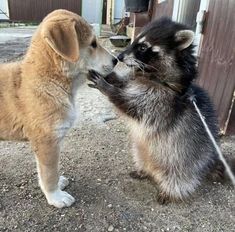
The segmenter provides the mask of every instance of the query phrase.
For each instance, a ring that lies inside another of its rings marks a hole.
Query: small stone
[[[112,204],[108,204],[108,208],[112,208]]]
[[[111,224],[108,228],[108,231],[111,232],[115,229],[114,228]]]

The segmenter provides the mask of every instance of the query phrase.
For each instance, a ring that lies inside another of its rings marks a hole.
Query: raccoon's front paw
[[[88,86],[92,88],[96,88],[103,92],[111,87],[113,87],[107,82],[106,81],[103,76],[94,70],[90,70],[89,72],[88,79],[89,80],[94,83],[92,84],[88,84]]]

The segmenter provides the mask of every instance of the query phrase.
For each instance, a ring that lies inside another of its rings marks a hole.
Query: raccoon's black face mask
[[[177,73],[184,74],[192,63],[192,67],[194,66],[196,61],[193,55],[193,46],[192,44],[194,36],[194,32],[190,30],[185,26],[181,24],[173,22],[173,21],[167,18],[163,18],[159,20],[152,23],[145,27],[143,31],[125,51],[121,53],[118,57],[119,60],[124,62],[129,66],[133,66],[142,70],[143,69],[147,72],[153,72],[159,76],[163,78],[169,78],[173,73]],[[195,71],[192,72],[195,74]]]

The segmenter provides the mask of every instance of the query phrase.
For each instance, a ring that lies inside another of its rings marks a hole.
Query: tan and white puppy
[[[73,197],[66,192],[61,190],[69,183],[67,179],[59,174],[58,168],[60,147],[60,143],[67,131],[71,128],[76,117],[75,96],[81,74],[92,68],[103,74],[109,73],[113,68],[117,61],[103,48],[99,45],[90,25],[82,18],[76,14],[65,10],[56,10],[48,15],[39,26],[33,37],[29,48],[23,60],[19,62],[2,64],[0,66],[0,138],[4,140],[29,140],[36,156],[39,180],[40,187],[45,195],[49,204],[59,208],[69,206],[75,201]]]

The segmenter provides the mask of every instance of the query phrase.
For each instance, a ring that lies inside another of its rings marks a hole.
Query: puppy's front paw
[[[72,205],[75,201],[75,200],[71,195],[64,191],[62,191],[59,189],[58,189],[53,192],[47,193],[46,196],[47,200],[49,205],[52,205],[58,208],[68,207]]]
[[[67,185],[68,187],[69,182],[68,178],[64,177],[65,176],[60,176],[58,184],[59,187],[62,191]]]

